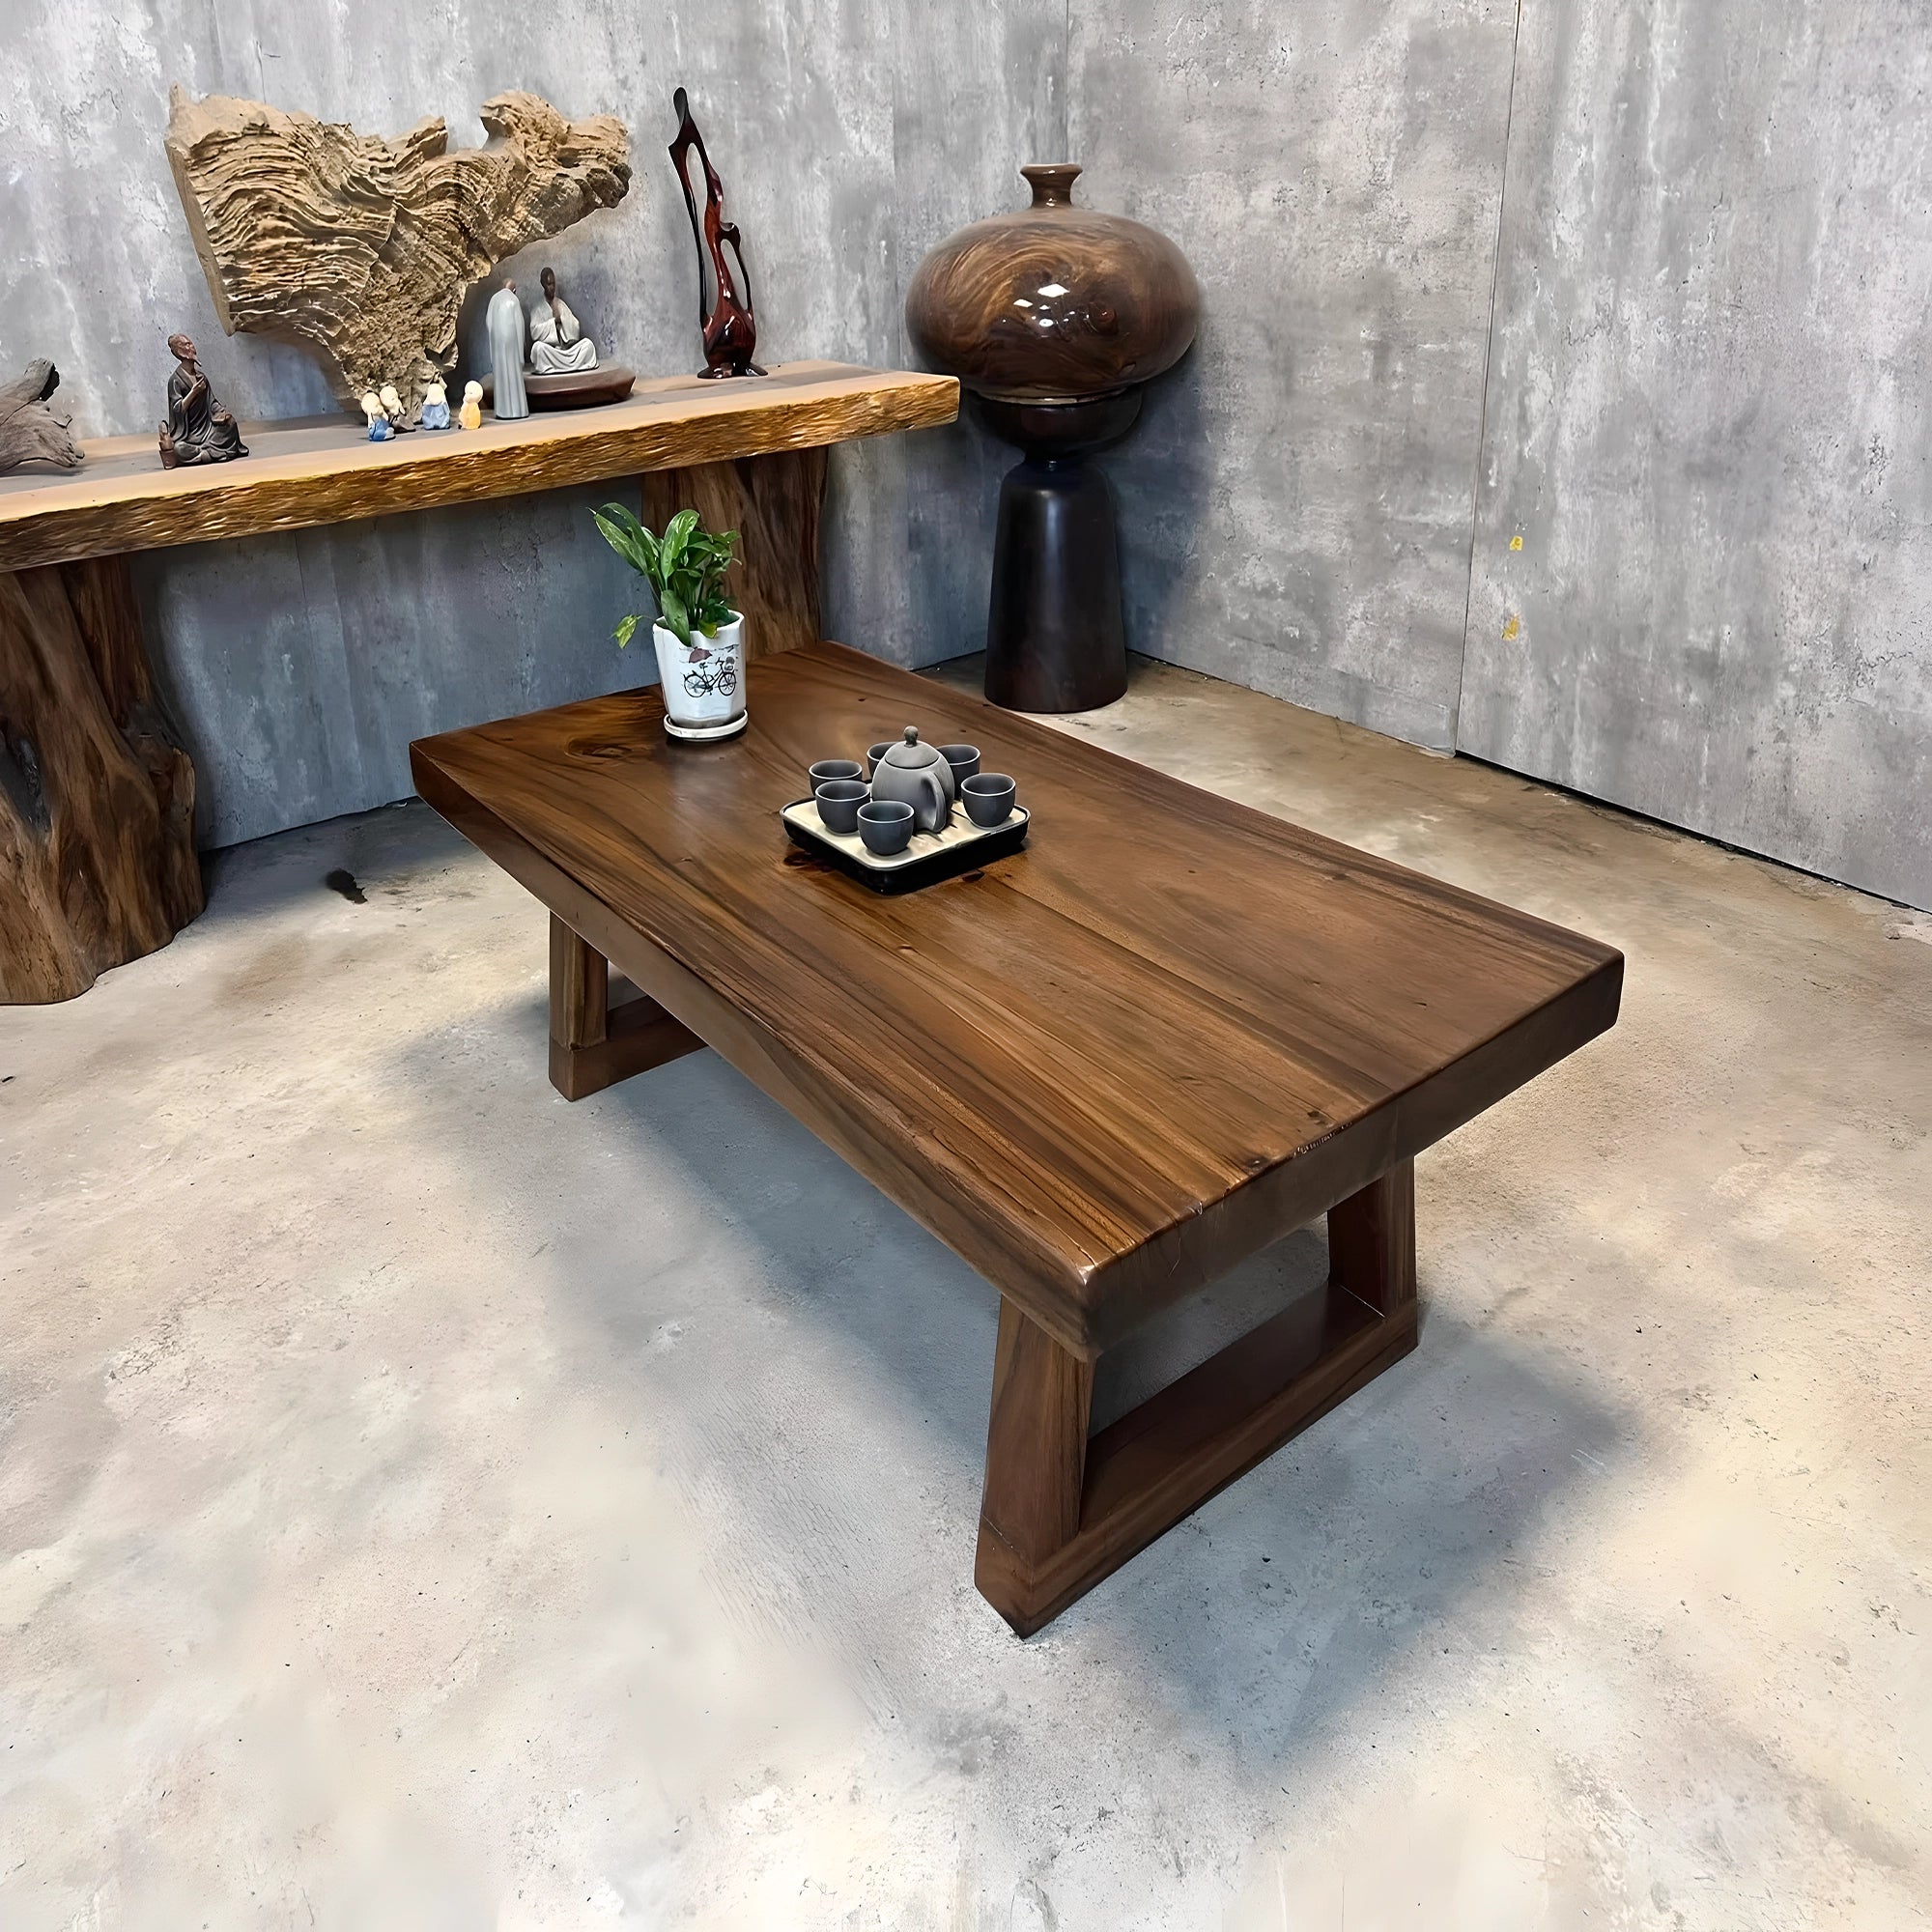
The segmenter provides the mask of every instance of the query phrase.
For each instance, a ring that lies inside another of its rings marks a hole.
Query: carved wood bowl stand
[[[984,676],[985,696],[1009,710],[1055,714],[1091,709],[1114,701],[1126,692],[1127,665],[1115,498],[1106,475],[1084,459],[1125,436],[1139,416],[1143,392],[1138,386],[1070,404],[1028,403],[975,396],[975,412],[991,430],[1025,453],[1002,480],[996,529]]]
[[[1007,708],[1047,714],[1090,709],[1120,697],[1126,688],[1126,660],[1116,513],[1110,485],[1084,459],[1126,435],[1139,415],[1142,386],[1176,362],[1193,340],[1200,294],[1184,257],[1169,239],[1142,223],[1073,205],[1071,187],[1081,168],[1066,162],[1022,168],[1034,193],[1030,208],[970,225],[941,243],[922,263],[907,296],[906,314],[912,337],[928,360],[958,377],[975,395],[982,422],[1024,454],[1002,483],[987,635],[986,696]]]

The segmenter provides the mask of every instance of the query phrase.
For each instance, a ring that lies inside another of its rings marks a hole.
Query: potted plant
[[[724,590],[724,577],[735,554],[738,534],[706,532],[696,510],[683,510],[671,518],[659,537],[622,505],[611,502],[592,514],[612,550],[649,582],[659,609],[652,629],[666,711],[666,731],[676,738],[705,740],[726,738],[746,727],[743,615],[730,608]],[[635,612],[623,618],[613,634],[620,647],[626,646],[642,617]]]

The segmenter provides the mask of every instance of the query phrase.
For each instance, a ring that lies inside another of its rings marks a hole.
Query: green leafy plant
[[[724,575],[735,556],[737,532],[707,533],[696,511],[685,509],[669,519],[661,537],[653,534],[630,510],[618,503],[609,503],[592,513],[598,527],[614,552],[648,581],[657,602],[660,621],[696,657],[708,655],[694,639],[694,631],[710,639],[734,614],[724,592]],[[623,618],[612,634],[620,647],[627,645],[642,616],[635,612]]]

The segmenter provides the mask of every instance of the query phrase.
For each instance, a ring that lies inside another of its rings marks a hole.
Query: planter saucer
[[[749,711],[739,713],[736,718],[715,725],[683,725],[674,722],[667,715],[664,721],[664,729],[669,737],[688,742],[707,742],[723,740],[741,733],[749,724]]]

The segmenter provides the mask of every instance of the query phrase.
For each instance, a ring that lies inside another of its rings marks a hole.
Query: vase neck
[[[1032,187],[1034,208],[1071,206],[1072,185],[1082,171],[1080,164],[1066,163],[1026,165],[1020,171]]]

